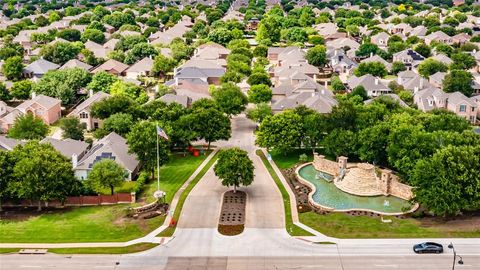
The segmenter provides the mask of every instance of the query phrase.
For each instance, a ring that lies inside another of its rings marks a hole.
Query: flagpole
[[[160,135],[156,134],[157,142],[157,146],[156,144],[157,148],[157,191],[160,191],[160,181],[159,183],[160,178],[160,174],[159,151],[159,136]]]

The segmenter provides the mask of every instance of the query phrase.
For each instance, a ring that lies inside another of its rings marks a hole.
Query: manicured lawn
[[[136,220],[125,218],[126,210],[131,205],[115,205],[113,206],[98,206],[71,208],[63,212],[47,213],[20,221],[0,221],[0,242],[7,243],[50,243],[73,242],[118,242],[131,240],[145,235],[162,224],[165,217],[158,217],[146,220],[140,219]],[[176,192],[207,156],[198,157],[188,156],[174,156],[166,165],[161,168],[161,189],[167,193],[166,200],[170,202]],[[144,193],[148,201],[153,201],[153,193],[156,188],[156,182],[152,181],[147,186]]]
[[[193,188],[205,174],[216,161],[217,159],[218,153],[215,154],[215,155],[206,165],[199,173],[188,185],[182,193],[180,197],[173,216],[173,220],[175,220],[175,226],[171,226],[167,228],[159,234],[156,236],[161,237],[171,237],[174,233],[176,228],[176,224],[177,224],[180,217],[181,212],[183,208],[184,203],[189,194]]]
[[[270,151],[272,158],[280,170],[281,169],[287,169],[292,167],[296,164],[299,163],[299,156],[303,154],[307,155],[309,161],[313,161],[313,154],[311,149],[297,149],[285,154],[281,153],[277,151]]]
[[[118,187],[115,187],[114,190],[115,193],[129,193],[133,191],[136,185],[136,182],[134,181],[124,181],[122,185]],[[110,195],[111,193],[109,188],[104,188],[100,193],[104,195]]]
[[[352,216],[340,213],[333,213],[325,215],[321,215],[311,212],[299,214],[300,222],[328,236],[339,238],[429,238],[468,237],[480,237],[480,228],[469,230],[448,228],[448,226],[440,226],[432,225],[428,227],[423,226],[421,221],[412,218],[404,219],[400,219],[392,217],[387,217],[384,219],[391,219],[392,223],[384,223],[378,218],[362,216]]]
[[[61,254],[122,254],[139,252],[147,250],[158,246],[158,244],[150,243],[141,243],[123,247],[113,247],[91,248],[60,248],[48,249],[48,252],[52,253]]]
[[[12,253],[17,252],[21,249],[17,248],[0,248],[0,254]]]
[[[293,224],[291,210],[289,194],[288,193],[277,174],[275,172],[273,168],[270,164],[261,150],[257,150],[256,154],[262,159],[262,161],[271,175],[280,191],[284,202],[285,220],[286,229],[289,234],[293,236],[311,236],[312,234]]]

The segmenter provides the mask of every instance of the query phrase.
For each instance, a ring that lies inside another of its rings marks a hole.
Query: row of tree
[[[334,107],[330,115],[322,115],[304,107],[299,107],[294,110],[288,110],[273,116],[268,116],[263,120],[257,133],[257,145],[286,153],[300,147],[316,149],[333,158],[342,155],[347,156],[352,160],[359,160],[396,169],[405,181],[414,187],[415,199],[438,215],[455,214],[462,210],[479,209],[478,191],[480,187],[477,174],[472,172],[479,171],[478,157],[458,155],[464,149],[469,149],[465,153],[476,152],[480,146],[480,137],[472,131],[469,122],[447,111],[436,111],[429,113],[423,113],[415,109],[403,108],[389,98],[381,98],[369,105],[363,105],[362,98],[356,95],[351,95],[341,99],[338,106]],[[449,162],[447,158],[451,158],[452,166],[446,166],[440,162]],[[451,195],[452,187],[459,191]],[[433,166],[429,170],[425,170],[425,166]],[[462,160],[472,158],[467,163]],[[456,169],[450,170],[455,163]]]

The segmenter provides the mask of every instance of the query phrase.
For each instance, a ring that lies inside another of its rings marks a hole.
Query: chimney
[[[379,83],[379,79],[377,78],[375,78],[375,85],[378,85]]]
[[[78,164],[78,156],[76,154],[72,154],[71,161],[72,159],[72,168],[76,168]]]
[[[325,89],[321,89],[321,94],[324,95],[325,95]]]
[[[92,97],[94,93],[92,89],[89,89],[89,97]]]
[[[334,56],[337,56],[337,51],[338,50],[334,49]]]
[[[422,77],[420,80],[420,85],[419,89],[423,89],[424,85],[424,80]]]
[[[33,91],[31,94],[32,99],[35,99],[37,95],[36,96],[36,92]]]
[[[373,52],[370,52],[370,58],[373,57]]]
[[[419,90],[417,86],[415,86],[414,89],[414,93],[415,95],[418,91]]]

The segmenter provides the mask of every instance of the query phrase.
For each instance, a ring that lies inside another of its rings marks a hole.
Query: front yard
[[[38,215],[32,211],[30,216],[26,215],[13,220],[5,220],[3,216],[0,222],[0,242],[5,243],[51,243],[74,242],[109,242],[126,241],[143,236],[161,225],[165,218],[164,216],[145,220],[141,219],[136,220],[125,218],[126,210],[130,205],[116,205],[110,206],[75,207],[62,210],[54,210]],[[172,155],[170,161],[161,168],[161,189],[167,193],[166,201],[170,203],[174,195],[182,185],[205,159],[208,155],[196,157],[190,156]],[[147,202],[153,201],[152,195],[157,186],[156,181],[152,181],[145,186],[143,193],[137,196],[137,200]]]

